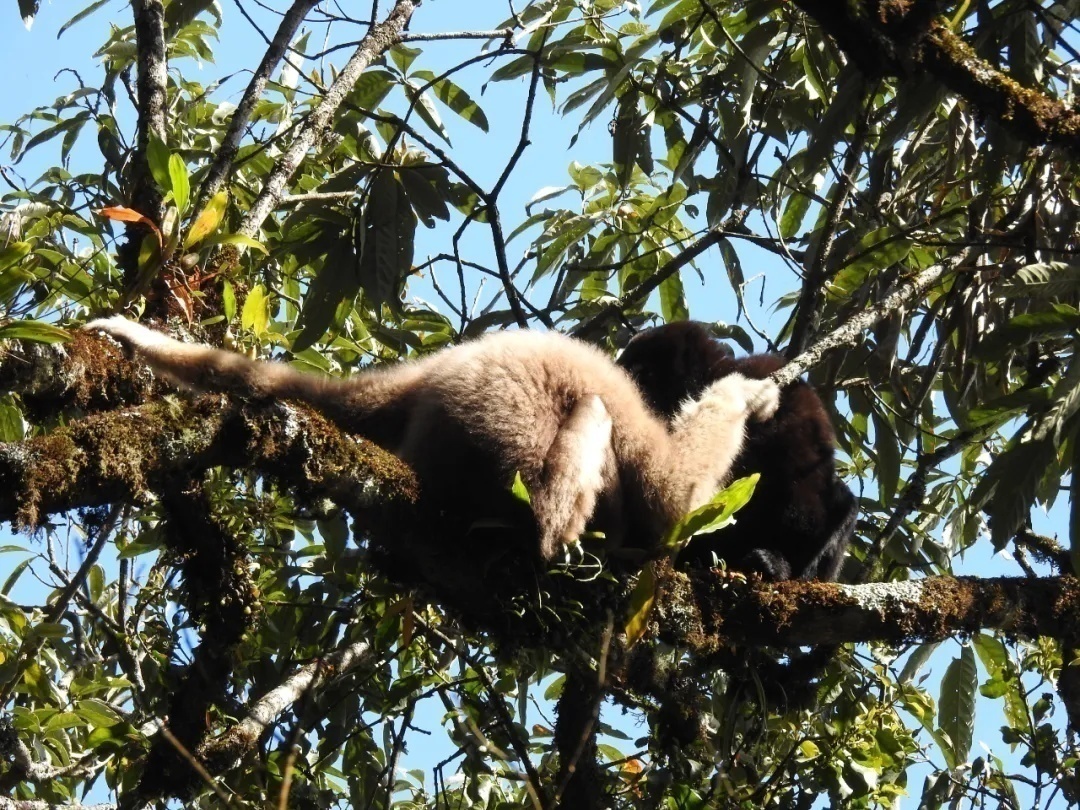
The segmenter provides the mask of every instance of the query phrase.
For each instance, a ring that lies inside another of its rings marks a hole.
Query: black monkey
[[[694,540],[680,556],[680,561],[707,565],[714,553],[734,570],[759,573],[770,580],[795,579],[836,580],[857,518],[857,500],[836,473],[834,461],[835,432],[820,399],[810,384],[798,381],[783,389],[777,414],[767,421],[747,424],[745,442],[732,470],[733,478],[756,472],[762,474],[752,500],[737,513],[735,524]],[[711,383],[733,373],[762,380],[783,366],[785,361],[777,355],[754,355],[736,359],[698,322],[679,322],[643,331],[631,341],[618,361],[634,378],[651,408],[670,420],[685,401],[695,399]]]

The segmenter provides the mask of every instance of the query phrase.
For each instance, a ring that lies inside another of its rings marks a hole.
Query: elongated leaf
[[[4,247],[0,248],[0,274],[21,262],[31,251],[31,245],[26,242],[14,242]]]
[[[689,313],[684,288],[680,274],[674,273],[664,280],[659,287],[661,306],[661,312],[665,321],[669,322],[685,320],[689,317]]]
[[[465,90],[455,84],[446,77],[431,84],[431,90],[439,100],[456,113],[467,121],[485,132],[489,129],[488,121],[482,109],[468,94]],[[413,78],[418,79],[425,83],[432,82],[435,78],[435,74],[427,70],[420,70],[412,74]]]
[[[19,8],[23,23],[27,30],[31,29],[35,17],[39,8],[39,0],[18,0]]]
[[[900,475],[901,461],[901,449],[894,429],[885,418],[875,411],[872,416],[874,425],[876,460],[876,475],[879,487],[882,504],[887,505],[891,504],[897,490]]]
[[[4,401],[0,401],[0,442],[8,442],[21,441],[25,435],[25,424],[20,410],[5,397]]]
[[[982,338],[977,347],[978,356],[988,358],[996,358],[1011,349],[1015,349],[1035,341],[1061,336],[1080,327],[1080,311],[1066,304],[1055,304],[1051,309],[1041,312],[1020,314],[1014,317],[1008,322]]]
[[[920,671],[930,658],[935,650],[939,647],[941,642],[922,643],[912,651],[899,675],[898,680],[901,683],[907,683],[917,676]]]
[[[1041,300],[1075,299],[1080,292],[1080,264],[1070,264],[1058,262],[1031,264],[1019,269],[1007,284],[1001,286],[1001,293],[1007,297]]]
[[[653,562],[649,561],[642,569],[629,601],[628,616],[624,630],[627,646],[632,646],[645,635],[655,601],[656,593],[656,580]]]
[[[241,326],[245,329],[249,329],[260,335],[266,331],[269,320],[269,303],[266,289],[261,285],[257,285],[249,291],[241,312]]]
[[[970,644],[964,644],[960,656],[951,663],[942,679],[938,707],[938,726],[948,736],[952,750],[943,752],[953,768],[966,761],[971,747],[975,714],[975,696],[977,684],[977,670],[974,652]]]
[[[265,255],[268,255],[268,251],[262,243],[251,237],[241,234],[215,234],[203,240],[203,245],[214,245],[223,244],[244,246],[249,247]]]
[[[357,259],[351,243],[339,239],[329,252],[322,267],[310,284],[304,299],[299,321],[302,328],[300,333],[294,340],[292,349],[294,354],[302,352],[321,339],[332,326],[340,306],[347,303],[351,306],[362,284],[358,275]]]
[[[801,228],[804,217],[810,206],[811,199],[808,195],[795,191],[790,196],[785,207],[779,223],[780,233],[785,239],[790,239],[796,235]]]
[[[20,320],[0,325],[0,340],[13,339],[19,339],[45,343],[68,342],[71,336],[67,331],[51,324],[40,321],[30,320]]]
[[[77,23],[86,18],[110,2],[110,0],[96,0],[85,8],[80,11],[61,26],[57,34],[57,40],[67,30]]]
[[[406,84],[406,91],[414,110],[425,123],[448,144],[452,144],[449,135],[428,92],[420,92],[416,83],[409,80]]]
[[[1039,482],[1049,465],[1053,462],[1055,451],[1053,443],[1046,439],[1039,440],[1029,439],[1015,443],[996,457],[970,496],[967,507],[974,512],[985,508],[989,515],[992,541],[996,550],[1003,548],[1013,536],[1017,528],[1028,518]]]
[[[531,495],[521,476],[520,471],[516,471],[511,490],[514,497],[526,504],[531,505]]]
[[[172,191],[172,179],[170,173],[170,153],[168,147],[157,134],[150,132],[146,156],[148,165],[152,176],[159,187],[166,192]]]
[[[707,503],[688,514],[673,527],[663,542],[662,547],[673,552],[685,545],[692,537],[721,528],[729,523],[737,511],[749,501],[753,494],[760,476],[759,472],[734,481],[718,493]]]
[[[386,303],[397,304],[406,277],[411,270],[416,221],[404,192],[392,170],[383,168],[373,178],[369,199],[364,211],[364,221],[359,263],[360,281],[366,300],[376,306]]]
[[[149,218],[133,209],[122,206],[112,206],[99,209],[97,212],[100,216],[117,221],[142,223],[150,226],[156,228],[155,223]]]
[[[228,201],[228,192],[223,190],[217,193],[207,204],[203,211],[199,214],[189,231],[184,243],[185,249],[195,245],[211,233],[215,231],[224,217]]]
[[[168,159],[168,172],[171,183],[170,187],[178,210],[181,216],[185,214],[188,206],[190,190],[188,174],[183,160],[177,155],[173,154]]]

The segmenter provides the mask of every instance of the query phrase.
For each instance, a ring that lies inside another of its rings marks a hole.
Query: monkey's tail
[[[285,364],[252,360],[240,354],[202,345],[184,343],[121,316],[115,316],[89,322],[84,328],[108,334],[145,361],[155,372],[178,384],[199,391],[231,394],[245,399],[295,399],[310,405],[346,429],[355,428],[381,411],[400,402],[414,387],[421,373],[414,364],[402,364],[383,370],[367,371],[351,379],[343,380],[300,372]]]

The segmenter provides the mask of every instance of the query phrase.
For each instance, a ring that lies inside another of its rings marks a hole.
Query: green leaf
[[[222,190],[217,193],[206,205],[191,227],[185,239],[184,248],[186,249],[196,244],[215,231],[224,217],[228,202],[228,191]]]
[[[3,273],[22,261],[31,251],[32,247],[30,243],[26,242],[14,242],[4,247],[0,248],[0,273]]]
[[[661,313],[666,323],[689,319],[689,313],[680,273],[672,273],[660,284],[659,291],[661,306]]]
[[[811,197],[796,190],[790,196],[785,207],[779,224],[780,234],[785,240],[793,238],[801,229],[802,223],[811,203]]]
[[[1029,515],[1039,482],[1048,467],[1053,463],[1056,453],[1052,442],[1047,439],[1025,439],[1009,447],[994,459],[969,497],[967,507],[973,514],[985,508],[989,516],[992,540],[995,550],[999,550],[1006,545]]]
[[[232,245],[239,245],[252,248],[265,255],[269,255],[268,251],[262,243],[251,237],[241,234],[216,234],[202,240],[203,244],[208,246],[213,245],[227,244]]]
[[[264,334],[269,324],[269,301],[265,287],[260,284],[250,290],[245,300],[241,313],[241,327],[252,331],[258,336]]]
[[[1019,314],[1003,325],[999,325],[987,335],[983,336],[976,347],[977,355],[983,358],[996,359],[1010,350],[1014,350],[1030,343],[1056,337],[1060,337],[1080,327],[1080,311],[1073,307],[1065,304],[1054,304],[1051,309],[1040,312]]]
[[[520,501],[531,506],[532,502],[530,493],[526,485],[521,476],[520,471],[516,471],[511,488],[511,493]]]
[[[543,697],[545,701],[556,701],[562,694],[566,679],[565,674],[560,674],[552,680],[550,684],[545,689]]]
[[[466,91],[447,78],[443,78],[431,84],[431,89],[437,98],[454,112],[484,132],[488,132],[489,126],[485,114],[478,104],[470,97]],[[420,70],[412,74],[413,78],[418,79],[425,83],[431,83],[435,78],[435,74],[427,70]]]
[[[408,73],[409,69],[417,57],[422,53],[422,49],[410,47],[399,43],[390,49],[390,55],[392,59],[398,67],[404,73]]]
[[[624,630],[627,647],[631,647],[644,636],[655,600],[657,584],[653,562],[649,561],[641,570],[629,600],[628,615]]]
[[[19,320],[0,325],[0,340],[9,339],[19,339],[45,343],[66,342],[70,340],[70,334],[65,330],[48,323],[32,320]]]
[[[675,551],[682,547],[694,536],[721,528],[731,522],[734,514],[750,500],[760,476],[758,472],[749,476],[737,479],[719,492],[707,503],[689,513],[672,528],[662,544],[662,548],[671,551]]]
[[[22,574],[27,568],[33,560],[33,558],[29,558],[18,563],[12,570],[0,588],[0,595],[7,596],[18,581]]]
[[[901,449],[894,428],[885,417],[874,410],[872,417],[874,427],[876,460],[875,471],[879,489],[881,503],[887,506],[891,504],[898,488],[901,466]]]
[[[295,355],[304,352],[323,337],[334,323],[340,306],[347,303],[351,307],[360,288],[356,256],[350,243],[339,239],[329,252],[321,268],[309,284],[298,323],[302,327],[299,335],[294,339],[292,350]]]
[[[966,761],[971,747],[975,714],[975,697],[977,685],[977,671],[975,654],[970,644],[964,644],[960,656],[949,665],[941,681],[938,714],[938,726],[951,742],[952,751],[943,751],[949,764],[953,768]]]
[[[170,167],[171,155],[167,146],[156,133],[150,132],[148,141],[146,157],[151,174],[155,181],[162,191],[166,192],[173,191]]]
[[[448,144],[452,144],[448,133],[442,122],[437,109],[432,101],[428,92],[421,92],[418,85],[408,79],[405,86],[406,93],[415,111],[426,124]]]
[[[1021,298],[1030,300],[1051,301],[1061,299],[1074,299],[1080,290],[1080,264],[1070,264],[1057,262],[1031,264],[1020,268],[1007,284],[1001,285],[1000,292],[1005,296],[1011,298]]]
[[[57,40],[61,37],[63,33],[77,23],[86,18],[110,2],[110,0],[96,0],[85,8],[80,11],[61,26],[57,34]]]
[[[364,210],[359,266],[360,282],[367,302],[376,307],[386,302],[397,307],[404,283],[412,268],[416,220],[404,191],[391,169],[381,169],[373,176],[368,202]]]
[[[237,305],[234,287],[228,280],[223,280],[222,285],[222,300],[223,312],[227,323],[231,323],[235,317]]]
[[[168,171],[171,183],[170,187],[178,210],[182,216],[186,213],[189,201],[190,190],[188,174],[183,160],[177,154],[171,154],[168,160]]]
[[[909,656],[902,669],[898,677],[899,683],[906,683],[910,681],[915,677],[930,658],[936,649],[940,646],[941,642],[929,642],[917,646]]]
[[[8,442],[21,441],[25,436],[25,424],[20,410],[5,397],[4,401],[0,401],[0,442]]]
[[[95,698],[87,698],[77,702],[75,709],[76,714],[90,725],[94,727],[108,728],[120,723],[123,719],[119,713],[105,702]]]

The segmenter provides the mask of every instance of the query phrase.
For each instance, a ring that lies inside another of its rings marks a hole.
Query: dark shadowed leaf
[[[938,724],[941,731],[948,736],[952,751],[943,751],[952,768],[966,761],[972,742],[975,713],[975,696],[977,684],[977,670],[974,652],[971,645],[964,643],[959,656],[948,667],[941,681],[938,714]]]

